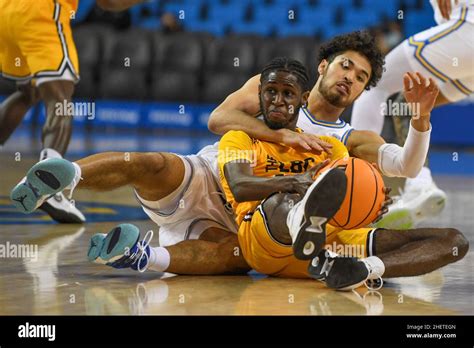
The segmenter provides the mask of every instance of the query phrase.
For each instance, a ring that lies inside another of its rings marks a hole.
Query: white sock
[[[170,256],[169,252],[166,248],[162,247],[150,247],[150,257],[148,265],[148,269],[149,269],[160,272],[164,272],[168,269],[170,262]]]
[[[44,148],[40,153],[40,161],[45,159],[52,158],[62,158],[62,155],[58,152],[55,150],[51,148]]]
[[[383,262],[379,257],[375,256],[371,256],[360,260],[366,263],[370,270],[370,273],[368,279],[377,279],[380,277],[382,277],[385,271],[385,266]]]

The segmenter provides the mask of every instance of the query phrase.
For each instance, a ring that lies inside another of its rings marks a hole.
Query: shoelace
[[[376,291],[380,290],[383,286],[384,283],[382,277],[381,277],[377,275],[378,278],[376,279],[367,279],[364,283],[368,290],[372,291]]]
[[[137,251],[130,255],[130,259],[134,260],[133,261],[132,264],[138,262],[137,266],[137,270],[142,273],[145,272],[148,267],[149,259],[149,257],[146,251],[146,249],[149,245],[153,237],[154,232],[150,229],[145,235],[142,241],[137,243]],[[146,260],[143,268],[141,268],[141,264],[143,259],[145,259]]]
[[[364,285],[366,286],[368,290],[372,291],[376,291],[381,289],[383,286],[383,280],[381,276],[377,273],[374,270],[369,263],[363,260],[361,261],[364,262],[368,269],[369,273],[368,278],[364,281]],[[369,278],[373,275],[376,275],[377,278]]]

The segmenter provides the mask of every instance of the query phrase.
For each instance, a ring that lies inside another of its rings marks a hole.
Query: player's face
[[[308,91],[303,92],[296,76],[287,72],[279,71],[277,72],[271,72],[265,80],[261,83],[259,91],[260,95],[260,106],[265,122],[271,129],[294,128],[297,120],[299,108],[307,101]]]
[[[321,75],[321,81],[319,85],[319,91],[328,102],[334,106],[344,108],[352,104],[355,99],[362,93],[369,80],[371,72],[371,67],[369,61],[364,56],[357,52],[353,51],[347,51],[337,56],[329,65],[325,59],[318,68]]]

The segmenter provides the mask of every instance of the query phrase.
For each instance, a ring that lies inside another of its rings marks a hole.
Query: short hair
[[[373,36],[365,31],[356,31],[354,32],[337,36],[321,46],[319,54],[319,62],[325,59],[332,63],[335,57],[346,51],[351,50],[355,51],[366,57],[370,64],[372,69],[372,73],[366,86],[365,89],[369,90],[371,87],[375,87],[380,79],[384,70],[383,66],[385,62],[381,51],[378,47]]]
[[[307,71],[305,67],[302,63],[297,60],[291,58],[283,57],[278,57],[273,59],[265,66],[261,72],[260,80],[261,84],[266,77],[272,72],[279,71],[283,71],[288,72],[296,76],[301,87],[303,91],[309,90],[309,79]]]

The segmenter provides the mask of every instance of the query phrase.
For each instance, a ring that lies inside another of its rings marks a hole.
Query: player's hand
[[[331,150],[333,146],[330,144],[311,134],[303,133],[298,133],[288,129],[281,129],[277,131],[281,134],[281,142],[285,145],[296,149],[302,151],[310,151],[318,155],[324,151],[330,155],[332,154]]]
[[[439,88],[432,78],[427,79],[418,72],[414,73],[407,72],[403,77],[404,87],[404,95],[412,110],[412,120],[416,121],[418,120],[422,121],[427,128],[429,127],[430,114],[435,104],[435,102],[439,92]],[[417,129],[421,131],[426,131],[427,129]],[[419,123],[421,126],[421,122],[417,122]]]
[[[382,206],[377,215],[378,217],[373,221],[374,223],[378,222],[382,219],[384,214],[385,214],[388,212],[388,208],[393,202],[389,195],[391,189],[390,187],[386,187],[385,189],[384,187],[385,199],[385,200]]]
[[[293,176],[295,182],[293,183],[291,192],[295,192],[303,196],[304,196],[307,190],[314,182],[314,178],[317,172],[324,167],[331,161],[326,160],[311,168],[303,174]]]
[[[437,0],[438,7],[440,11],[443,18],[447,20],[451,19],[450,18],[450,15],[452,10],[451,5],[451,0]],[[458,0],[456,0],[454,2],[456,6],[458,4]]]

